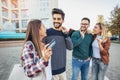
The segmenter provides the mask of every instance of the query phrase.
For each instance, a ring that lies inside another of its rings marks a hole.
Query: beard
[[[87,28],[83,26],[81,26],[81,31],[87,31]]]
[[[62,24],[63,23],[55,22],[53,24],[55,28],[60,28]]]

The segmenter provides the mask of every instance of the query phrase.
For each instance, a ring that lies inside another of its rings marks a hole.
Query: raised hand
[[[64,33],[67,33],[67,29],[66,28],[62,26],[61,28],[60,26],[60,30]]]
[[[83,38],[84,38],[85,32],[85,31],[80,30],[80,33]]]
[[[47,62],[51,56],[52,54],[52,49],[51,48],[47,48],[48,44],[46,45],[45,46],[43,50],[44,52],[44,60]]]

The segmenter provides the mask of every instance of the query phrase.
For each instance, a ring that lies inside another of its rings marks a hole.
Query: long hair
[[[41,21],[36,19],[37,20],[31,20],[28,24],[26,33],[26,37],[24,43],[26,43],[28,41],[32,41],[35,47],[35,49],[38,53],[39,57],[42,57],[42,54],[40,44],[41,46],[40,40],[39,31],[41,27],[42,22]]]
[[[106,41],[108,37],[108,30],[106,26],[103,25],[105,24],[100,23],[96,23],[96,25],[98,25],[101,30],[102,30],[100,34],[102,37],[102,42],[106,42]]]

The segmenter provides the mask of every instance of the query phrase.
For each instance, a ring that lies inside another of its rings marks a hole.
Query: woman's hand
[[[102,39],[97,39],[99,46],[101,51],[103,51],[104,48],[103,47],[101,43],[102,43]]]
[[[47,48],[47,46],[50,44],[46,44],[48,45],[45,45],[43,50],[44,52],[44,59],[47,63],[52,54],[52,49],[51,48]]]
[[[102,43],[102,39],[100,39],[98,38],[97,40],[100,45]]]

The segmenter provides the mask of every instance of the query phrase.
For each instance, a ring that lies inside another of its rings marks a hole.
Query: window
[[[21,9],[28,8],[29,6],[29,0],[20,0],[21,4],[20,5]]]
[[[10,15],[12,15],[12,19],[14,19],[18,18],[18,10],[12,10],[12,14]]]
[[[6,8],[2,8],[2,16],[7,17],[8,17],[8,10]]]
[[[16,27],[14,28],[19,28],[19,21],[12,21],[12,26]]]
[[[27,26],[27,20],[22,20],[22,28],[26,28]]]
[[[3,24],[7,23],[8,21],[9,20],[3,19]]]
[[[2,5],[7,6],[7,0],[1,0]]]
[[[28,10],[22,10],[21,13],[21,17],[24,18],[28,18]]]

